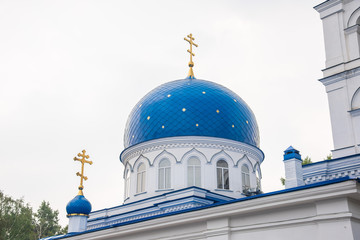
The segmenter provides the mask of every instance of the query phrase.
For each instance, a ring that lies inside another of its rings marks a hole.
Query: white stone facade
[[[284,160],[285,168],[285,175],[286,179],[285,184],[285,188],[291,188],[300,186],[304,185],[303,176],[302,161],[301,159],[291,158],[293,159]]]
[[[341,0],[329,0],[315,7],[320,14],[323,24],[326,59],[326,69],[323,70],[324,78],[320,80],[325,86],[328,96],[333,137],[334,146],[333,157],[338,158],[360,153],[360,24],[360,0],[351,0],[347,1]]]
[[[121,160],[125,167],[124,174],[125,186],[127,195],[124,203],[128,203],[159,195],[171,191],[185,188],[191,186],[188,182],[188,162],[190,158],[196,158],[201,162],[200,169],[201,181],[199,187],[228,196],[236,198],[244,197],[248,192],[255,192],[261,188],[260,184],[261,174],[260,165],[264,158],[262,151],[255,147],[240,142],[224,139],[208,137],[202,137],[191,136],[187,137],[179,137],[165,138],[149,141],[127,148],[121,155]],[[170,160],[170,185],[164,189],[160,189],[159,184],[159,162],[164,159]],[[217,173],[217,163],[220,159],[224,161],[228,164],[228,171],[229,185],[228,189],[224,188],[218,188]],[[138,169],[140,164],[144,164],[146,169],[145,180],[145,186],[142,192],[138,192]],[[243,184],[242,168],[245,164],[249,170],[249,186],[244,192]],[[129,180],[126,179],[128,172],[130,176]]]
[[[266,239],[287,240],[297,240],[310,239],[314,240],[335,239],[349,240],[360,239],[360,200],[359,196],[360,184],[356,179],[341,182],[325,184],[317,187],[283,191],[260,197],[255,196],[253,199],[241,201],[242,199],[226,204],[178,214],[161,217],[119,226],[115,225],[111,227],[93,231],[89,231],[82,234],[66,236],[66,239],[77,240],[105,239],[110,240],[118,240],[122,239],[131,240],[149,239],[196,240],[232,240],[243,239],[262,240]]]
[[[87,230],[87,216],[83,216],[79,215],[77,216],[73,216],[69,217],[69,221],[68,230],[69,233],[83,232],[83,231]]]

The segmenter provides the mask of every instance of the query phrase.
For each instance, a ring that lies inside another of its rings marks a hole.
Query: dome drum
[[[124,151],[121,155],[121,160],[125,167],[124,173],[125,191],[125,203],[128,203],[155,196],[160,195],[166,192],[177,190],[192,186],[196,186],[231,197],[238,198],[244,197],[250,192],[258,192],[261,188],[260,184],[261,176],[260,165],[264,158],[262,151],[254,146],[231,140],[208,137],[202,137],[190,136],[188,137],[177,137],[157,139],[132,146]],[[220,168],[218,166],[218,161],[225,161],[227,165],[219,175]],[[244,165],[248,170],[244,180],[242,169]],[[224,185],[226,181],[228,185]]]

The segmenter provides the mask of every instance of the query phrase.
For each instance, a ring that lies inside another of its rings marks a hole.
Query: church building
[[[194,74],[193,52],[197,46],[195,38],[190,33],[185,39],[190,45],[189,73],[186,78],[165,83],[152,90],[137,103],[129,115],[124,134],[124,149],[119,156],[124,168],[123,172],[125,195],[124,204],[96,211],[91,211],[91,203],[84,197],[82,182],[84,164],[91,164],[84,150],[75,160],[82,162],[81,182],[78,195],[68,203],[66,208],[69,220],[69,234],[44,238],[48,240],[62,239],[77,240],[106,239],[110,240],[127,239],[183,239],[222,240],[245,239],[259,240],[268,239],[286,240],[319,239],[360,239],[360,28],[360,0],[328,0],[314,7],[319,13],[323,24],[326,58],[326,67],[323,71],[323,78],[319,80],[325,87],[328,97],[334,145],[333,159],[302,165],[301,152],[291,146],[284,151],[285,178],[285,190],[265,193],[261,190],[261,167],[264,157],[260,144],[260,135],[255,115],[243,99],[228,88],[210,81],[197,79]]]

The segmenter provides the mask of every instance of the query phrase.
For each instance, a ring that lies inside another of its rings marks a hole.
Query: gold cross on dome
[[[190,43],[190,49],[187,50],[188,53],[190,53],[190,61],[188,65],[190,68],[188,76],[188,78],[192,78],[191,79],[195,78],[194,75],[192,67],[194,66],[194,64],[192,60],[192,57],[196,55],[192,52],[192,46],[198,47],[198,45],[193,42],[195,40],[194,36],[193,38],[191,32],[188,36],[187,34],[188,39],[186,38],[183,39]]]
[[[84,187],[83,186],[83,180],[87,180],[88,179],[85,175],[84,177],[84,164],[87,163],[91,165],[92,165],[93,162],[85,159],[89,159],[89,155],[86,155],[86,151],[84,150],[82,150],[82,153],[78,153],[77,156],[81,158],[74,157],[74,161],[80,161],[82,165],[81,168],[81,173],[77,172],[76,175],[79,176],[80,176],[80,183],[79,190],[80,190],[78,195],[83,195],[82,191]]]

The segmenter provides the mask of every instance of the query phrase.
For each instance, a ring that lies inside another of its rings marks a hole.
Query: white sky
[[[255,113],[260,130],[261,148],[265,154],[262,184],[264,192],[282,189],[279,178],[284,175],[283,152],[290,144],[299,150],[303,157],[309,155],[315,162],[324,159],[332,148],[332,140],[326,92],[319,80],[325,62],[321,20],[313,7],[322,1],[300,0],[217,1],[203,0],[126,1],[112,0],[93,1],[55,0],[34,1],[0,0],[0,190],[16,198],[22,197],[36,209],[42,200],[49,201],[52,207],[59,210],[62,225],[67,224],[65,206],[77,193],[79,177],[75,176],[81,164],[72,160],[75,155],[85,148],[95,164],[85,170],[89,180],[85,182],[84,193],[96,210],[121,204],[123,199],[122,165],[118,157],[123,148],[123,132],[127,118],[133,106],[148,92],[162,83],[187,77],[188,43],[182,39],[192,32],[199,47],[195,49],[194,68],[196,78],[214,81],[231,89],[244,99]]]

